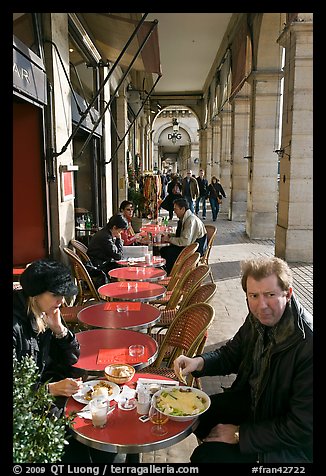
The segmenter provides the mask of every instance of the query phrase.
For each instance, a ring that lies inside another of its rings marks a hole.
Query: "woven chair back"
[[[159,367],[161,364],[167,351],[169,351],[169,355],[167,363],[167,367],[173,367],[173,362],[178,355],[185,354],[189,356],[195,355],[196,351],[206,332],[212,323],[215,315],[215,310],[210,304],[204,303],[197,303],[186,307],[183,311],[178,314],[169,327],[160,346],[157,358],[152,366]]]
[[[189,293],[199,286],[204,279],[208,276],[209,272],[209,266],[203,264],[199,265],[193,269],[189,269],[183,277],[179,281],[175,287],[167,304],[165,309],[174,309],[179,305],[180,307],[182,301],[187,297]]]
[[[70,242],[71,246],[74,248],[76,253],[83,263],[85,263],[91,261],[87,253],[88,249],[84,244],[79,241],[75,239],[71,239]]]
[[[75,304],[77,305],[81,305],[91,300],[101,301],[100,297],[88,272],[84,265],[76,253],[67,247],[62,247],[63,251],[68,256],[74,275],[76,279],[79,292]]]

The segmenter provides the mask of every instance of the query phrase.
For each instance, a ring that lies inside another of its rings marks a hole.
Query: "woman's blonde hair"
[[[36,297],[37,296],[33,296],[28,298],[27,309],[28,314],[32,314],[34,316],[38,334],[42,333],[46,330],[46,326],[43,319],[43,314],[40,310],[37,304]]]

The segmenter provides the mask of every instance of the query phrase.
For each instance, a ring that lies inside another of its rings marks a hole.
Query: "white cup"
[[[150,407],[150,400],[147,402],[143,403],[137,402],[137,413],[142,415],[144,414],[148,414]]]
[[[144,258],[145,258],[145,262],[146,264],[150,264],[151,262],[151,254],[149,253],[145,253]]]
[[[90,411],[91,413],[93,426],[96,427],[102,428],[106,425],[107,421],[107,416],[109,403],[108,400],[106,400],[102,398],[96,398],[91,400],[89,404],[90,406]]]

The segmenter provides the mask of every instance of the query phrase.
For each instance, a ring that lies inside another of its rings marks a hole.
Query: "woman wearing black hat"
[[[80,346],[74,334],[65,325],[60,313],[60,308],[65,297],[76,295],[78,290],[71,276],[69,269],[62,263],[53,260],[41,259],[30,264],[23,272],[20,279],[21,289],[14,290],[13,303],[13,344],[17,359],[21,360],[24,356],[32,356],[36,363],[39,370],[40,378],[38,385],[47,383],[49,393],[55,396],[55,407],[50,411],[59,417],[67,397],[78,392],[81,372],[72,366],[78,361],[80,353]],[[114,456],[95,449],[86,447],[74,439],[70,439],[61,461],[65,463],[77,463],[110,462],[114,461]]]
[[[32,356],[38,367],[40,375],[40,384],[49,381],[48,390],[52,395],[68,397],[78,390],[78,382],[71,377],[75,376],[73,366],[78,360],[80,352],[78,341],[72,332],[67,329],[61,316],[59,309],[63,302],[65,296],[72,296],[77,294],[77,288],[73,281],[69,269],[60,262],[45,259],[32,262],[21,275],[20,283],[22,288],[14,291],[13,302],[13,343],[18,360],[27,355]]]
[[[115,214],[110,219],[108,223],[100,230],[93,235],[89,244],[87,253],[94,265],[99,267],[106,273],[112,269],[119,267],[119,265],[115,262],[123,258],[123,242],[121,235],[122,230],[126,230],[128,227],[128,220],[121,214]]]

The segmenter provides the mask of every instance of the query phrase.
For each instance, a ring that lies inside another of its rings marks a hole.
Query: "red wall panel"
[[[46,256],[45,228],[46,224],[42,161],[41,154],[41,116],[39,108],[28,103],[13,103],[13,118],[13,232],[13,261],[14,265],[27,263]]]

